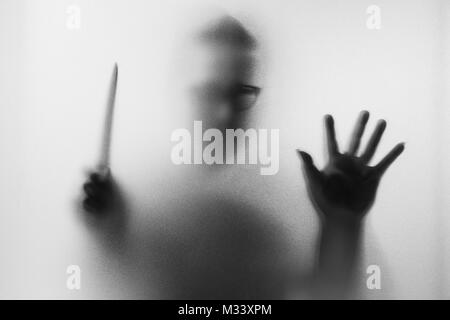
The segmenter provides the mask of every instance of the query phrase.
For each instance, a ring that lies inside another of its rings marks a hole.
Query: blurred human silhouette
[[[144,270],[158,274],[158,298],[202,299],[281,299],[286,297],[286,291],[292,278],[282,256],[285,247],[282,227],[262,210],[251,205],[240,195],[221,191],[222,186],[231,183],[226,174],[217,175],[207,170],[203,172],[196,171],[184,181],[175,182],[170,194],[164,200],[163,213],[153,216],[149,226],[134,230],[127,230],[139,244],[136,264],[142,265]],[[368,112],[363,112],[354,134],[349,152],[342,154],[338,151],[331,115],[326,118],[330,159],[329,163],[323,171],[318,170],[307,153],[300,152],[304,165],[309,193],[321,217],[322,227],[320,253],[320,265],[316,288],[320,298],[325,289],[333,293],[332,297],[340,297],[347,291],[351,280],[352,267],[355,263],[362,218],[373,204],[379,180],[386,169],[403,150],[403,145],[399,145],[375,167],[368,167],[385,127],[385,122],[380,122],[364,153],[360,157],[356,155],[368,116]],[[255,105],[261,89],[253,81],[255,64],[254,55],[257,45],[255,38],[233,17],[224,16],[200,31],[194,41],[203,52],[197,64],[193,63],[197,72],[190,82],[192,102],[192,118],[203,121],[204,128],[216,128],[222,131],[228,128],[245,128],[249,109]],[[126,211],[120,198],[116,181],[112,177],[112,170],[108,167],[107,173],[94,171],[84,186],[85,195],[84,207],[91,215],[107,215],[111,212]],[[185,184],[194,186],[180,190],[178,186]],[[224,165],[226,172],[230,172],[231,168]],[[128,255],[127,263],[133,263]],[[262,179],[257,174],[255,179]]]
[[[149,227],[139,226],[148,231],[138,233],[133,229],[128,230],[139,252],[133,259],[127,258],[125,263],[133,264],[130,260],[136,259],[136,265],[143,265],[142,269],[159,274],[158,297],[169,298],[236,298],[283,298],[283,274],[281,263],[276,262],[281,247],[279,237],[281,229],[262,212],[242,199],[219,190],[226,182],[209,170],[200,170],[217,166],[197,167],[192,171],[188,168],[181,168],[189,176],[178,177],[166,199],[161,199],[165,212],[160,214],[153,213]],[[257,44],[253,36],[234,18],[225,15],[197,32],[192,40],[196,53],[190,56],[188,89],[190,97],[190,119],[201,120],[204,129],[214,128],[223,132],[227,129],[245,128],[249,109],[255,105],[261,89],[253,83],[254,57]],[[94,171],[84,186],[85,195],[84,208],[93,216],[116,214],[119,210],[130,211],[112,202],[122,196],[118,191],[119,178],[115,179],[109,167],[107,173]],[[197,187],[186,190],[183,186],[199,180]],[[108,227],[97,232],[109,233],[113,228]],[[231,167],[224,165],[220,167],[229,171]],[[154,206],[147,211],[156,210]]]

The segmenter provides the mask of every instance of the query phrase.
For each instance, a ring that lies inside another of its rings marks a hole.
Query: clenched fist
[[[98,213],[110,211],[116,206],[118,198],[118,193],[109,168],[95,171],[90,173],[87,182],[83,184],[83,188],[85,196],[83,202],[83,206],[86,211],[93,213]]]

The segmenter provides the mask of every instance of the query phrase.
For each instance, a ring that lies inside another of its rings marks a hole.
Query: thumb
[[[101,176],[103,180],[106,180],[110,178],[111,176],[111,170],[109,166],[103,165],[99,165],[97,169],[100,176]]]
[[[298,149],[297,148],[297,152],[303,163],[303,167],[305,174],[307,178],[310,182],[316,182],[319,180],[320,176],[320,172],[314,164],[313,161],[312,157],[307,153]]]

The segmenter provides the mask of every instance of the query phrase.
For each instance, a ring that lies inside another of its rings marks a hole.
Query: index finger
[[[330,157],[334,157],[338,152],[338,145],[336,139],[334,125],[334,120],[332,116],[328,114],[328,115],[325,116],[325,124],[327,140],[328,152]]]

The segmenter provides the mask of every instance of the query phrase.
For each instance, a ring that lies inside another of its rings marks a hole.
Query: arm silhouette
[[[369,113],[363,110],[359,116],[347,151],[342,153],[339,149],[335,134],[333,116],[325,115],[325,124],[329,159],[323,170],[319,170],[314,164],[312,158],[307,152],[297,150],[303,163],[303,169],[309,196],[320,218],[321,226],[320,241],[316,279],[316,293],[325,298],[342,298],[351,292],[352,282],[355,275],[355,268],[358,258],[361,236],[363,229],[363,219],[373,205],[380,180],[387,169],[404,150],[404,143],[398,143],[376,166],[369,166],[370,161],[374,155],[386,126],[386,121],[380,119],[362,155],[357,155],[363,133],[369,118]]]

